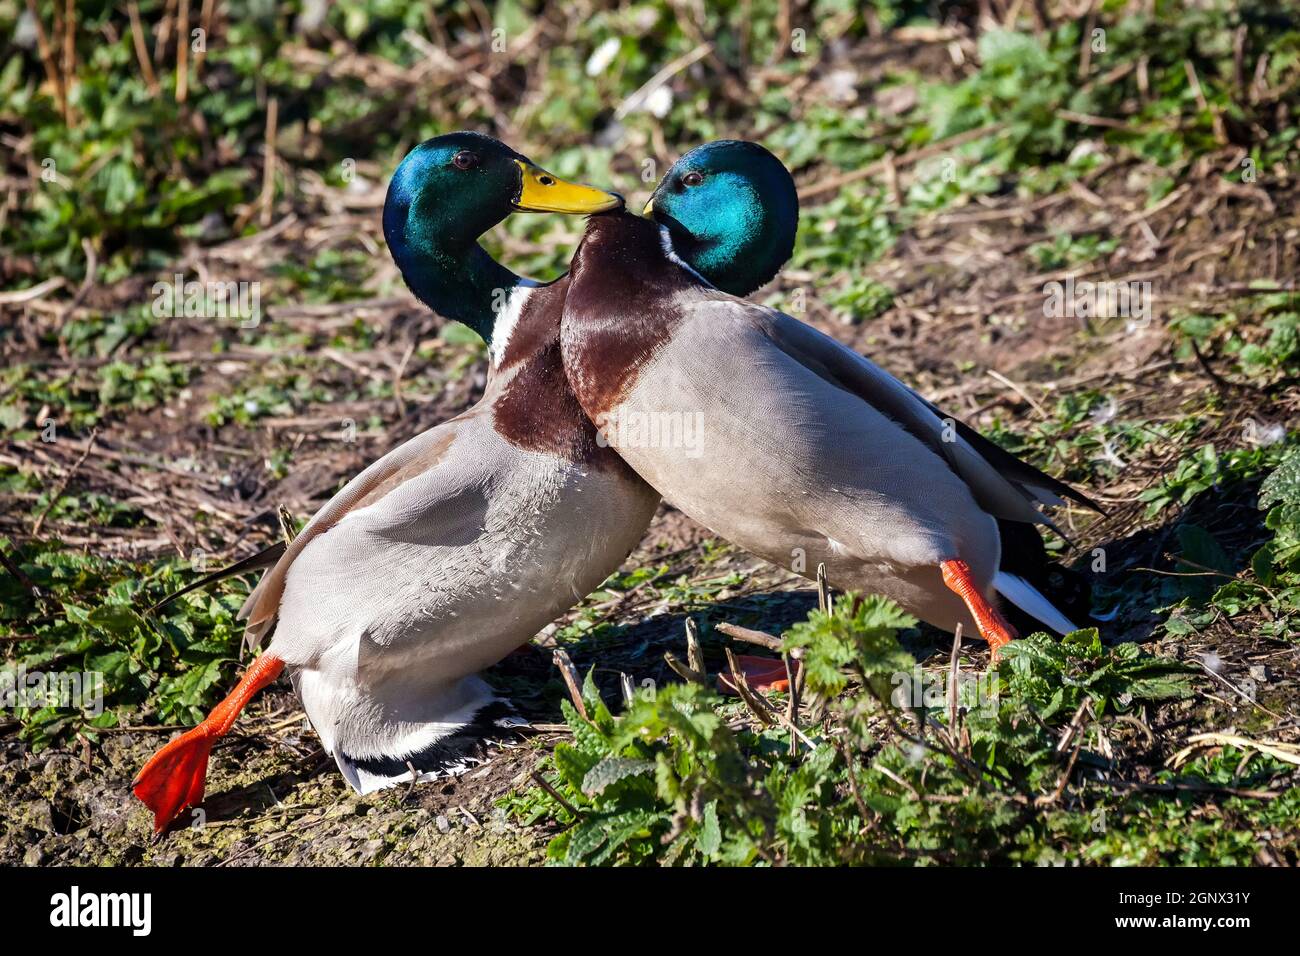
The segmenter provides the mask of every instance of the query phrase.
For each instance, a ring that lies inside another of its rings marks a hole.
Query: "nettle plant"
[[[52,746],[63,746],[78,735],[96,743],[102,730],[137,722],[142,711],[149,710],[163,723],[195,724],[237,665],[243,626],[235,617],[245,595],[237,591],[219,594],[196,592],[155,613],[148,607],[187,580],[188,566],[176,560],[158,568],[75,552],[50,544],[29,547],[20,569],[37,591],[35,595],[14,575],[0,574],[0,639],[20,648],[0,665],[0,670],[98,675],[104,690],[102,713],[87,713],[82,708],[20,706],[9,712],[18,722],[22,739],[36,752]],[[65,498],[61,504],[81,509],[98,503]],[[11,541],[0,536],[0,547],[11,548]],[[100,513],[105,524],[113,512]]]
[[[640,692],[618,717],[607,706],[589,672],[583,691],[585,718],[567,701],[561,705],[574,741],[558,744],[541,769],[546,785],[506,799],[503,806],[525,824],[548,821],[559,829],[547,848],[550,861],[565,864],[831,864],[1039,859],[1052,851],[1042,808],[1056,805],[1076,761],[1108,762],[1089,747],[1093,726],[1149,703],[1191,696],[1184,666],[1145,654],[1135,644],[1104,648],[1095,630],[1081,630],[1062,640],[1035,634],[1006,648],[1004,664],[982,681],[953,681],[956,698],[931,707],[931,696],[897,693],[919,666],[898,638],[916,622],[885,598],[839,597],[830,612],[815,611],[785,634],[784,650],[800,654],[806,680],[801,735],[792,746],[790,729],[777,717],[766,726],[704,685],[683,683]],[[1077,752],[1059,751],[1064,727],[1077,724]],[[1091,811],[1079,795],[1070,811],[1075,817]],[[949,669],[925,672],[942,682]]]
[[[1276,533],[1275,540],[1266,546],[1261,555],[1269,560],[1282,572],[1300,574],[1300,445],[1291,448],[1287,456],[1262,484],[1259,500],[1260,508],[1268,510],[1265,526]],[[1258,561],[1255,568],[1261,577],[1272,577]]]

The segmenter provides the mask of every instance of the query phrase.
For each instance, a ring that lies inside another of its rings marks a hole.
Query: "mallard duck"
[[[253,643],[275,628],[270,645],[202,724],[161,748],[135,779],[135,793],[154,810],[156,830],[202,799],[208,754],[251,697],[287,667],[310,721],[351,787],[363,793],[441,773],[456,763],[466,744],[491,731],[510,711],[476,674],[531,638],[613,572],[642,537],[660,497],[601,441],[567,385],[559,348],[560,316],[568,275],[544,285],[516,276],[485,253],[476,238],[514,211],[599,212],[622,204],[614,195],[559,180],[502,144],[479,134],[459,133],[434,138],[415,148],[400,164],[390,185],[383,218],[387,243],[410,289],[435,311],[471,325],[489,344],[490,368],[485,395],[472,409],[393,450],[349,482],[287,547],[278,545],[233,567],[241,571],[274,563],[240,611]],[[736,286],[709,262],[699,262],[701,274],[742,294],[754,288],[745,277]],[[229,569],[191,584],[185,591],[228,573]]]
[[[821,332],[774,309],[743,301],[699,272],[697,262],[719,267],[732,260],[752,278],[773,276],[791,247],[799,211],[793,179],[778,159],[757,144],[725,140],[695,149],[675,164],[654,191],[643,219],[621,210],[592,217],[572,263],[561,333],[564,364],[578,401],[612,447],[671,504],[720,536],[776,564],[808,576],[823,562],[837,588],[885,595],[920,619],[952,633],[959,625],[997,650],[1017,635],[1002,611],[999,596],[1054,631],[1070,632],[1075,625],[1023,574],[1006,569],[1000,523],[1026,528],[1043,551],[1032,525],[1051,522],[1036,506],[1071,499],[1092,507],[1088,498],[1005,452],[936,408],[875,364]],[[647,432],[628,423],[678,420],[698,416],[697,453],[639,438]],[[740,245],[769,248],[769,255],[735,259]]]
[[[566,385],[558,350],[558,325],[565,278],[545,285],[520,278],[492,259],[475,240],[515,210],[588,214],[622,205],[616,195],[560,180],[501,143],[475,133],[454,133],[425,141],[405,156],[390,184],[383,216],[386,240],[407,284],[431,309],[473,327],[490,345],[491,371],[485,395],[473,408],[397,447],[356,476],[321,509],[263,577],[240,612],[254,641],[276,626],[269,645],[225,700],[198,726],[165,745],[136,776],[134,791],[154,812],[158,831],[202,797],[209,750],[256,692],[287,668],[310,722],[351,787],[363,793],[439,772],[462,753],[463,745],[508,715],[508,709],[477,674],[528,640],[613,572],[643,535],[660,497],[596,439]]]

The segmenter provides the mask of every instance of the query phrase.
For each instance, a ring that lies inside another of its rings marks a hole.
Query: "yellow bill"
[[[653,196],[645,205],[641,214],[646,217],[651,217],[653,214],[654,206]]]
[[[580,214],[598,213],[616,208],[624,204],[621,197],[587,186],[563,180],[534,165],[516,159],[521,171],[522,184],[519,197],[515,204],[518,209],[522,211]]]

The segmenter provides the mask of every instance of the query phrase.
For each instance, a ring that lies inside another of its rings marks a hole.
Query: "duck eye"
[[[690,171],[683,176],[681,182],[687,187],[700,185],[703,181],[703,175],[697,171]]]
[[[473,168],[478,165],[479,158],[474,152],[467,150],[462,150],[454,155],[452,161],[453,165],[462,170],[467,170]]]

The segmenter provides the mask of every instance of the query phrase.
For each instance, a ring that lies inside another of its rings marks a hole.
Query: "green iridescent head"
[[[412,148],[395,171],[387,193],[383,217],[385,238],[402,275],[413,293],[438,313],[469,325],[490,341],[499,289],[516,286],[521,280],[480,248],[477,239],[512,213],[521,211],[589,214],[621,206],[621,197],[557,178],[496,139],[473,132],[456,132],[435,137]]]
[[[684,155],[661,180],[644,212],[668,230],[675,253],[719,289],[738,296],[746,295],[770,281],[792,254],[798,222],[798,200],[793,179],[781,161],[763,147],[753,142],[725,140],[705,144]]]

